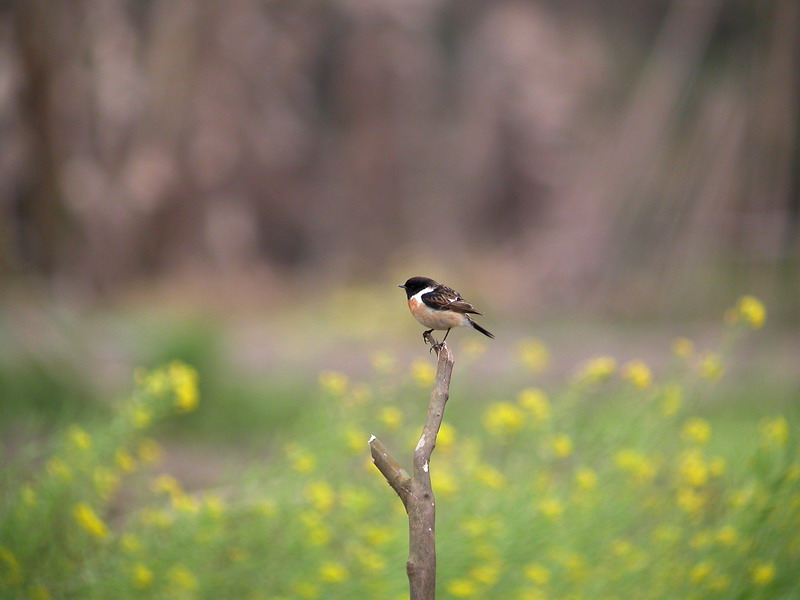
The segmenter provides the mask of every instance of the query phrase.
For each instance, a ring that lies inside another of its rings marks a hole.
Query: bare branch
[[[414,474],[412,479],[400,466],[380,441],[372,435],[369,444],[373,461],[403,502],[409,519],[409,555],[407,563],[411,600],[433,600],[435,596],[436,557],[435,550],[435,500],[431,484],[430,469],[430,460],[443,418],[445,406],[449,396],[449,388],[454,362],[453,355],[445,344],[440,344],[432,342],[438,357],[438,366],[425,423],[413,456]]]

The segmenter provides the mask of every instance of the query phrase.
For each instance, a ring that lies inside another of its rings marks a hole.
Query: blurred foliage
[[[93,298],[153,279],[179,285],[174,276],[236,283],[214,291],[240,297],[260,288],[279,293],[289,278],[326,286],[423,265],[506,286],[505,308],[599,306],[628,311],[709,310],[733,290],[758,289],[783,314],[799,316],[800,187],[797,115],[800,11],[796,2],[743,0],[465,1],[284,2],[269,0],[178,2],[159,0],[83,0],[54,4],[45,0],[15,0],[0,7],[0,123],[0,276],[7,280],[44,282],[44,290]]]
[[[481,339],[459,351],[450,403],[431,466],[438,511],[439,593],[444,598],[722,598],[791,598],[796,590],[796,566],[800,549],[800,466],[795,389],[770,388],[739,380],[726,385],[730,354],[741,336],[763,324],[766,313],[758,300],[746,296],[725,314],[726,331],[719,349],[683,338],[675,341],[671,363],[657,370],[640,359],[623,362],[608,354],[585,361],[564,382],[541,384],[550,352],[540,339],[521,342],[512,370],[525,377],[523,388],[505,389],[503,380],[486,391],[473,374],[487,347]],[[112,405],[109,418],[65,425],[38,452],[16,455],[0,475],[0,595],[10,598],[238,598],[293,600],[406,597],[407,524],[400,503],[368,459],[367,439],[372,431],[410,458],[434,373],[431,357],[417,357],[409,364],[385,349],[371,356],[371,369],[362,379],[328,368],[294,400],[303,406],[294,423],[254,414],[252,427],[272,437],[269,456],[222,486],[190,489],[183,480],[192,473],[158,469],[171,451],[150,437],[154,427],[193,417],[209,399],[200,398],[198,372],[181,361],[136,372],[133,394]],[[242,398],[234,394],[215,414],[242,409]]]

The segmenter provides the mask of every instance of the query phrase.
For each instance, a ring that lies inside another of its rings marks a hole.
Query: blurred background
[[[766,303],[773,328],[764,361],[795,374],[800,313],[800,37],[800,4],[790,1],[711,0],[497,1],[410,0],[304,1],[23,0],[0,7],[0,271],[3,293],[2,361],[8,398],[30,397],[45,407],[60,399],[128,390],[132,368],[178,357],[202,369],[222,357],[248,373],[305,379],[324,366],[356,371],[369,363],[368,352],[386,346],[418,352],[419,328],[407,313],[398,283],[415,274],[448,282],[488,314],[482,324],[504,337],[484,363],[499,373],[516,340],[535,333],[557,348],[554,363],[569,368],[595,350],[657,359],[651,328],[661,328],[660,346],[677,334],[697,335],[741,294],[753,293]]]

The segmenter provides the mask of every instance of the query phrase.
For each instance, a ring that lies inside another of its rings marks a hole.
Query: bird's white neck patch
[[[423,295],[432,291],[433,291],[434,288],[430,286],[427,287],[421,290],[412,296],[411,299],[415,300],[419,302],[422,302],[421,297]]]

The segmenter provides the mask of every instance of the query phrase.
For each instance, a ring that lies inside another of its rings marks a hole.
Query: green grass
[[[407,521],[397,498],[368,459],[367,438],[376,433],[398,458],[410,458],[425,413],[434,360],[424,355],[407,364],[385,352],[373,357],[373,370],[359,378],[329,370],[308,379],[227,377],[213,329],[177,328],[141,363],[155,367],[139,375],[132,393],[95,411],[48,414],[34,402],[30,413],[50,417],[49,435],[35,438],[8,458],[0,480],[0,592],[1,598],[232,598],[282,600],[406,597]],[[796,383],[769,380],[745,369],[718,377],[703,354],[687,353],[653,375],[645,364],[590,362],[559,383],[539,370],[547,361],[532,360],[529,343],[504,378],[520,384],[481,381],[474,373],[482,348],[476,342],[457,354],[451,399],[431,466],[437,501],[438,591],[441,598],[543,599],[548,598],[794,598],[800,549],[800,474],[797,440]],[[216,452],[248,462],[210,489],[188,491],[185,481]],[[0,380],[16,387],[20,398],[82,393],[79,383],[16,379],[12,372]],[[187,466],[167,468],[171,446],[196,443],[208,448]],[[154,435],[166,448],[165,466],[160,466]],[[6,423],[28,418],[19,405]],[[731,340],[747,329],[741,324],[727,328]],[[726,340],[722,361],[733,349]]]

